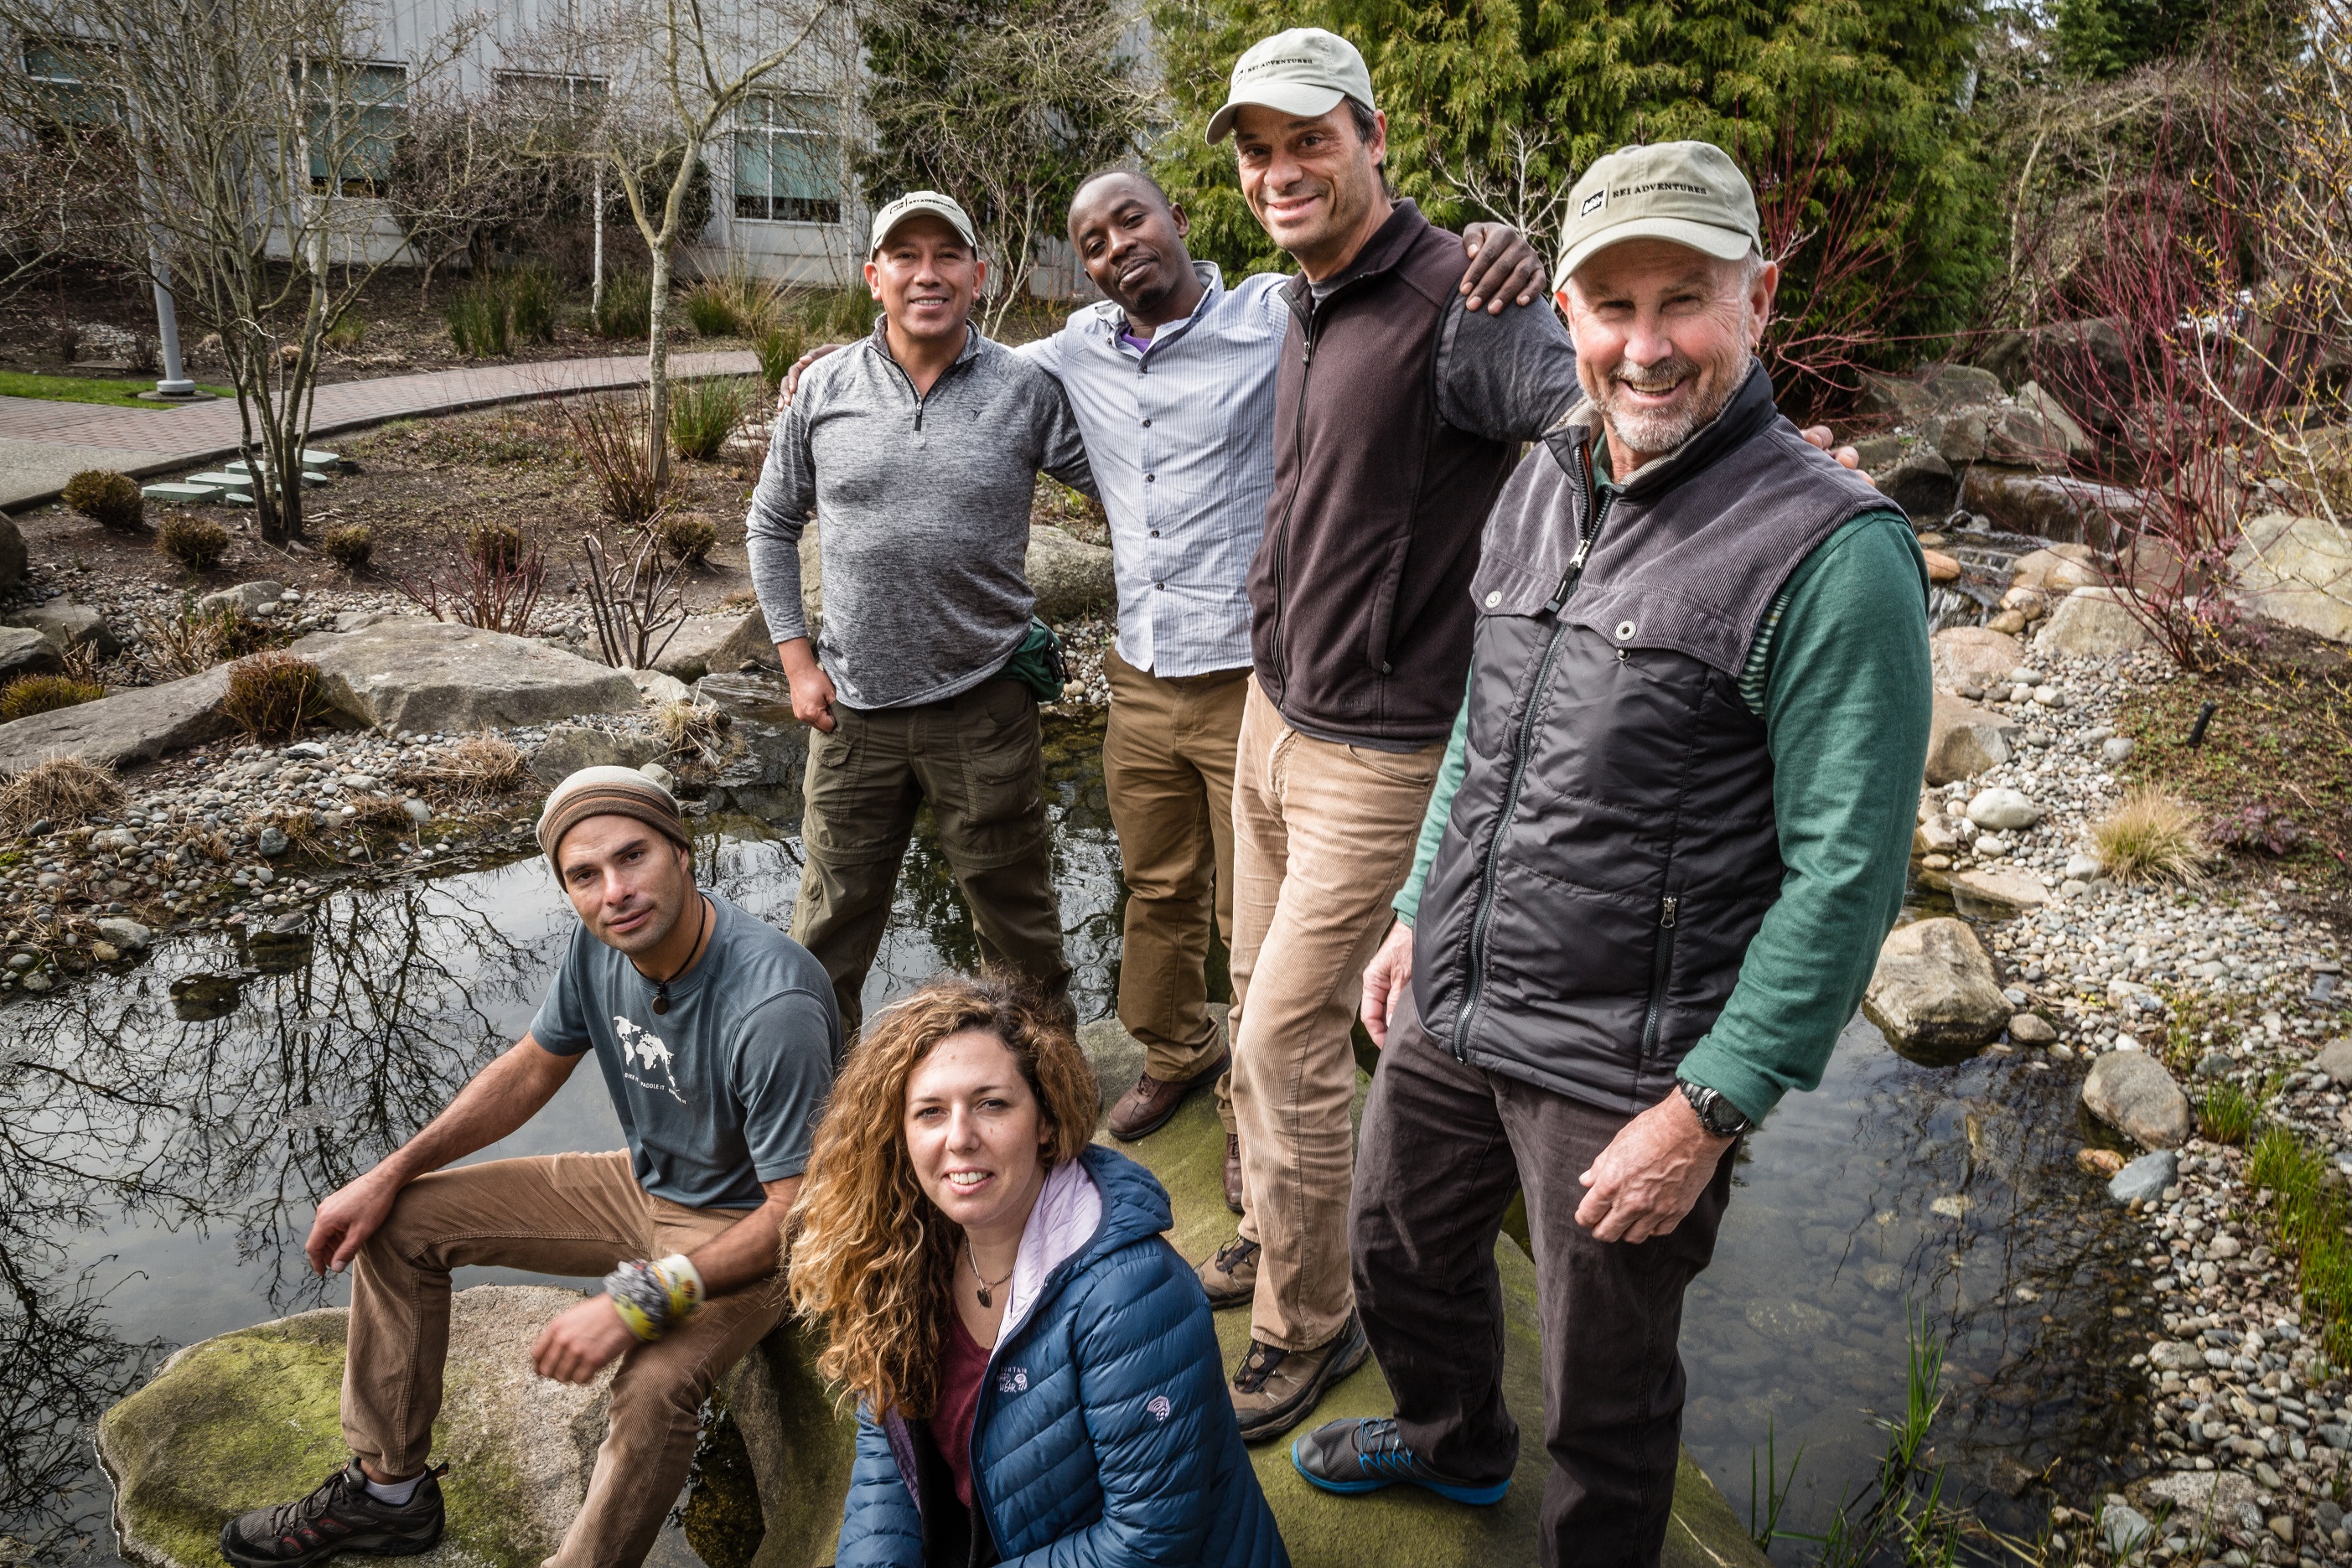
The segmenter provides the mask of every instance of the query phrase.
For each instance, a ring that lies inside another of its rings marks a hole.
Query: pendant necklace
[[[666,1014],[669,1007],[668,987],[693,963],[700,948],[709,915],[709,904],[698,893],[697,900],[699,910],[697,939],[687,958],[673,974],[656,983],[656,995],[651,1004],[652,1009],[656,1015]]]
[[[977,1302],[984,1310],[992,1306],[992,1291],[1003,1285],[1013,1276],[1011,1269],[1003,1278],[994,1281],[989,1281],[980,1273],[968,1235],[966,1248],[968,1265],[978,1285]]]

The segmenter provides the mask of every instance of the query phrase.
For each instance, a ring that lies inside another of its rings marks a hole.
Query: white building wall
[[[846,146],[841,169],[842,222],[831,224],[784,221],[737,215],[734,196],[735,149],[732,129],[721,130],[703,150],[712,196],[712,216],[703,232],[680,248],[677,270],[683,277],[739,267],[758,276],[810,285],[845,287],[857,283],[870,214],[847,165]],[[465,31],[469,42],[454,62],[456,86],[467,94],[494,91],[499,71],[556,69],[546,40],[579,26],[593,9],[577,0],[499,0],[485,11],[463,0],[395,0],[380,13],[371,58],[406,65],[413,74],[449,58],[451,39]],[[845,10],[829,18],[799,54],[761,83],[763,91],[842,97],[844,123],[856,135],[846,77],[857,55],[853,22]],[[751,47],[781,47],[794,22],[791,8],[756,0],[719,0],[722,28],[732,6]],[[1055,240],[1036,272],[1032,290],[1046,298],[1086,299],[1098,297],[1064,243]]]

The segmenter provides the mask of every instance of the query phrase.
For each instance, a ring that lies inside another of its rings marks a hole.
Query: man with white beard
[[[1363,1019],[1384,1051],[1364,1118],[1350,1222],[1353,1283],[1367,1337],[1397,1398],[1395,1418],[1333,1420],[1297,1439],[1293,1460],[1310,1482],[1346,1494],[1407,1481],[1465,1503],[1499,1500],[1517,1464],[1520,1440],[1502,1398],[1502,1297],[1492,1253],[1504,1210],[1524,1190],[1538,1265],[1550,1473],[1539,1519],[1540,1563],[1657,1563],[1672,1506],[1685,1380],[1676,1348],[1684,1289],[1710,1259],[1740,1136],[1786,1092],[1815,1087],[1901,903],[1931,702],[1924,559],[1902,515],[1780,416],[1756,352],[1769,319],[1779,270],[1760,255],[1754,193],[1728,155],[1704,142],[1625,148],[1596,162],[1572,193],[1557,283],[1586,399],[1521,462],[1487,520],[1470,597],[1476,612],[1469,683],[1390,936],[1364,976]]]

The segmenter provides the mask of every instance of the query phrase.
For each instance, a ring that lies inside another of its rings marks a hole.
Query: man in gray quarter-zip
[[[787,416],[778,421],[746,525],[752,579],[791,687],[794,716],[812,728],[803,822],[805,864],[791,930],[830,975],[846,1030],[861,1020],[863,983],[878,948],[918,806],[931,804],[942,849],[971,912],[982,959],[1017,971],[1059,1000],[1068,986],[1044,804],[1037,695],[1020,673],[1039,659],[1024,562],[1034,477],[1041,469],[1091,496],[1096,492],[1077,426],[1056,381],[981,334],[969,319],[987,271],[969,216],[947,195],[916,191],[887,205],[875,216],[866,277],[884,312],[870,338],[808,369]],[[824,613],[814,641],[803,612],[798,545],[811,510],[816,513]]]
[[[1685,1380],[1676,1349],[1685,1289],[1710,1260],[1740,1135],[1785,1093],[1815,1087],[1901,904],[1931,707],[1924,559],[1904,516],[1781,418],[1758,356],[1779,276],[1760,254],[1754,193],[1728,155],[1706,142],[1627,148],[1598,160],[1572,191],[1559,279],[1588,398],[1518,465],[1487,520],[1469,597],[1476,611],[1467,688],[1391,935],[1367,972],[1362,1011],[1383,1052],[1365,1114],[1350,1225],[1353,1276],[1366,1332],[1397,1403],[1393,1419],[1333,1421],[1297,1439],[1293,1461],[1310,1482],[1344,1494],[1405,1481],[1465,1502],[1497,1501],[1519,1462],[1519,1429],[1502,1399],[1502,1296],[1493,1252],[1504,1211],[1523,1192],[1537,1261],[1549,1476],[1538,1518],[1538,1560],[1545,1565],[1658,1563],[1672,1512]]]

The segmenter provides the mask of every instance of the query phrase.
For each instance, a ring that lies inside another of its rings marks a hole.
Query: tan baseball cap
[[[1759,220],[1752,186],[1727,152],[1710,142],[1686,141],[1622,148],[1595,161],[1572,189],[1562,235],[1561,256],[1551,285],[1556,293],[1584,261],[1610,246],[1635,238],[1666,239],[1723,260],[1735,260],[1760,247]]]
[[[1375,108],[1368,68],[1358,48],[1345,37],[1318,27],[1290,28],[1258,42],[1243,54],[1231,73],[1228,99],[1209,120],[1205,140],[1211,144],[1221,142],[1231,131],[1239,108],[1257,104],[1304,119],[1320,117],[1349,97],[1370,110]]]
[[[947,222],[975,252],[980,248],[975,228],[964,209],[952,197],[926,189],[908,192],[888,203],[875,214],[870,232],[868,257],[879,251],[893,230],[909,217],[922,214],[933,214]]]

